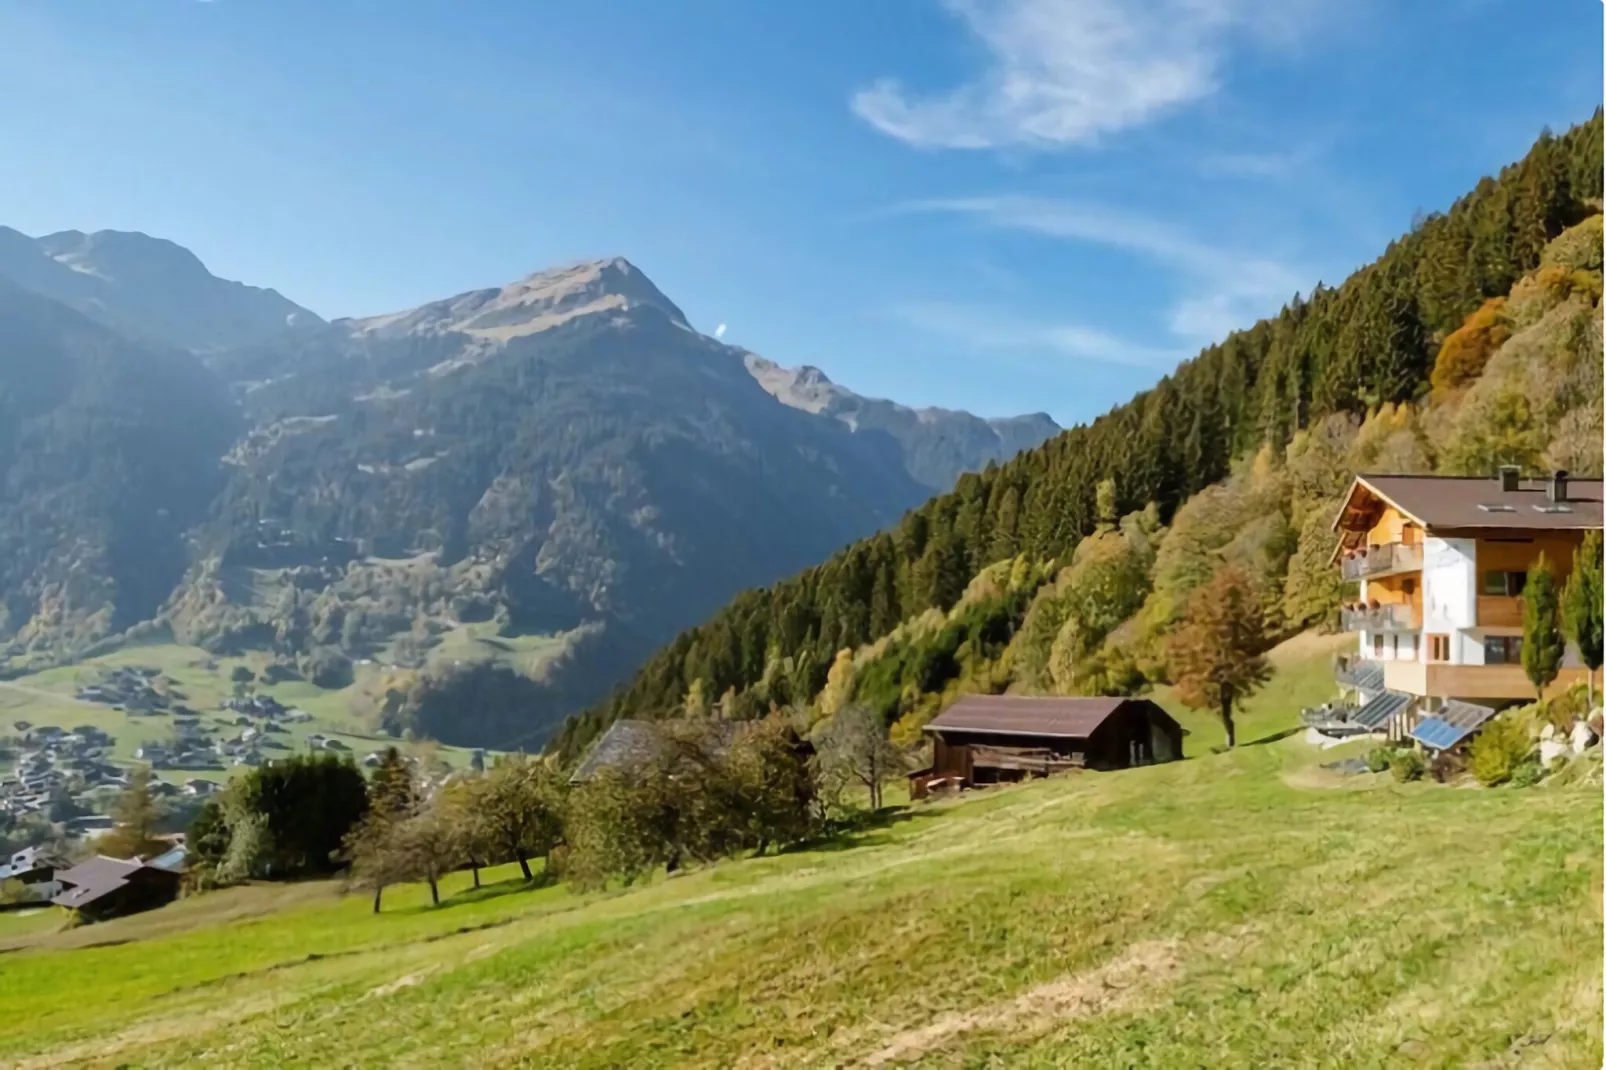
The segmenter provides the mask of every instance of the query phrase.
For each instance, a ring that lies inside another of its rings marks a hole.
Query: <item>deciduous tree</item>
[[[118,858],[148,857],[163,852],[169,845],[156,838],[156,826],[163,814],[163,808],[152,792],[153,777],[150,768],[142,765],[131,771],[129,785],[119,797],[113,809],[115,828],[98,842],[99,853]]]
[[[902,753],[889,741],[882,719],[866,706],[855,703],[845,707],[829,722],[818,741],[819,757],[822,773],[834,794],[846,783],[859,783],[867,789],[872,810],[881,808],[883,785],[903,773],[905,769]]]
[[[1250,582],[1240,571],[1229,567],[1219,570],[1211,581],[1193,593],[1181,626],[1168,641],[1167,651],[1171,677],[1180,698],[1191,707],[1216,709],[1221,719],[1228,748],[1236,745],[1234,714],[1236,705],[1260,687],[1270,674],[1263,652],[1267,641],[1259,599]]]

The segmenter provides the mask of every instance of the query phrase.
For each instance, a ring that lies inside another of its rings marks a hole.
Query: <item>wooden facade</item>
[[[939,779],[952,778],[964,784],[995,783],[1080,769],[1115,770],[1181,758],[1184,730],[1158,705],[1147,699],[1103,698],[1036,698],[1005,696],[972,696],[962,699],[925,729],[933,737],[933,764],[916,778]]]

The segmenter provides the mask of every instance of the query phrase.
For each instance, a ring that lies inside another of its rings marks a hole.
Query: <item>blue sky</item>
[[[1185,355],[1376,256],[1418,211],[1444,207],[1483,175],[1520,156],[1544,124],[1559,130],[1590,115],[1602,97],[1602,5],[1595,0],[1496,3],[1491,0],[873,0],[589,0],[585,1],[0,0],[0,222],[34,234],[67,229],[140,229],[190,246],[217,274],[275,288],[327,317],[389,311],[587,256],[627,255],[704,329],[786,364],[813,363],[858,392],[997,415],[1047,410],[1064,424],[1089,418],[1151,383]]]

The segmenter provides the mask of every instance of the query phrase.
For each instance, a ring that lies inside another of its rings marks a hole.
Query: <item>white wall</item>
[[[1476,619],[1477,579],[1475,539],[1451,539],[1429,536],[1424,541],[1423,592],[1423,633],[1449,634],[1450,638],[1450,664],[1482,664],[1482,646],[1462,631],[1474,626]],[[1420,656],[1425,658],[1426,638]]]

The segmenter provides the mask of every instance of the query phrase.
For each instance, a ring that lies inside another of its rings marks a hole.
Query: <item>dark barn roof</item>
[[[126,860],[97,856],[57,875],[59,880],[68,887],[52,900],[57,905],[75,909],[91,903],[124,886],[136,871],[143,867],[139,860]]]
[[[1125,707],[1136,705],[1148,708],[1168,720],[1172,720],[1161,707],[1149,700],[1120,697],[1083,698],[971,695],[962,697],[926,726],[924,731],[937,733],[950,732],[1055,738],[1087,738],[1115,713]]]

